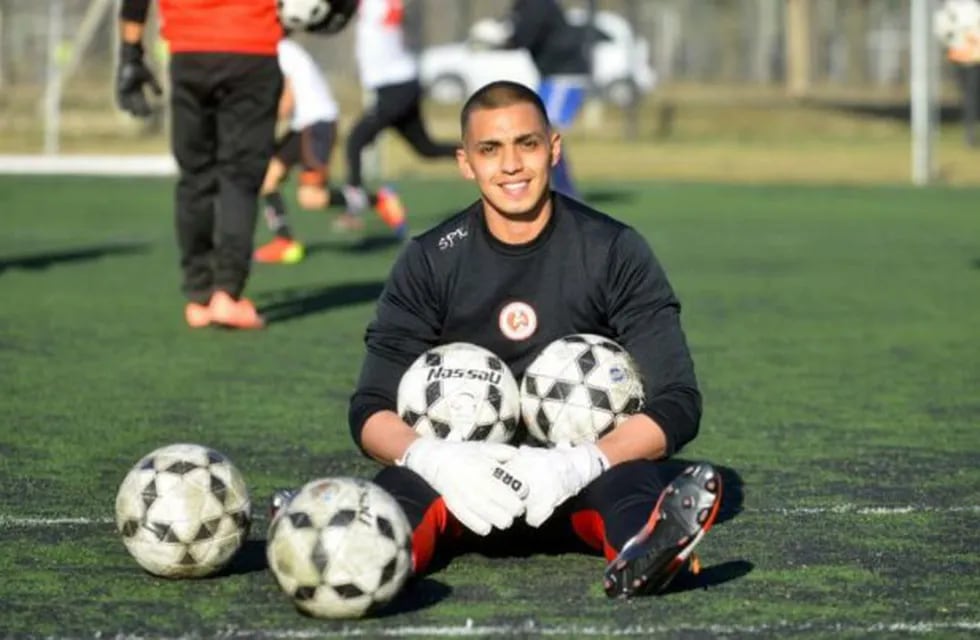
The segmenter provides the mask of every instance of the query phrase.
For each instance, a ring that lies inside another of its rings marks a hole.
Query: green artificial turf
[[[929,633],[965,637],[979,632],[980,555],[975,525],[980,503],[980,189],[679,185],[649,183],[587,184],[587,200],[636,226],[652,242],[683,304],[683,318],[706,401],[701,434],[678,458],[711,460],[727,481],[723,516],[699,548],[705,570],[699,578],[682,580],[664,597],[608,602],[600,588],[601,558],[577,555],[520,557],[463,556],[413,585],[382,617],[354,622],[323,622],[298,615],[264,566],[265,502],[272,490],[327,475],[370,476],[377,467],[354,450],[345,414],[361,356],[363,330],[398,248],[375,221],[363,237],[332,233],[328,214],[294,213],[295,227],[309,246],[308,260],[294,266],[256,265],[248,292],[273,321],[265,332],[189,331],[182,323],[169,180],[0,177],[0,575],[0,636],[253,637],[500,635],[859,637]],[[116,488],[132,464],[157,446],[181,441],[201,442],[226,453],[243,472],[253,494],[255,521],[250,541],[226,573],[203,581],[170,581],[148,576],[128,556],[111,523]],[[455,182],[407,182],[399,185],[417,231],[473,200],[472,186]]]

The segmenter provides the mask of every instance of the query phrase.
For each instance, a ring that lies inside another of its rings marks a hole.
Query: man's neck
[[[527,213],[516,215],[505,215],[496,210],[484,200],[483,210],[488,230],[496,239],[505,244],[520,245],[530,243],[540,235],[546,227],[553,213],[553,203],[549,193],[540,204]]]

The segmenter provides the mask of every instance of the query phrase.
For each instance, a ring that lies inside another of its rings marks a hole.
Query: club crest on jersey
[[[518,341],[524,340],[533,335],[537,328],[537,316],[535,310],[529,304],[519,301],[515,301],[504,306],[500,313],[498,320],[499,327],[504,336],[511,340]]]

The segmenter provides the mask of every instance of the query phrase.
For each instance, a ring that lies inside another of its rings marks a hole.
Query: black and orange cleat
[[[275,490],[270,498],[268,512],[270,522],[276,518],[296,495],[297,491],[293,489],[280,488]]]
[[[713,524],[717,516],[721,502],[722,488],[721,477],[710,464],[700,463],[687,468],[663,490],[646,525],[624,545],[619,554],[605,569],[603,585],[607,596],[628,598],[638,595],[661,593],[685,566],[694,574],[700,572],[700,563],[693,550]]]

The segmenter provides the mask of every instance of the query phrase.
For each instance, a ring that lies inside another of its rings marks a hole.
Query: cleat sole
[[[721,503],[721,482],[713,467],[707,464],[689,466],[663,490],[646,525],[624,545],[619,554],[605,569],[603,583],[607,596],[629,598],[637,595],[662,592],[692,556],[694,549],[714,523]]]

